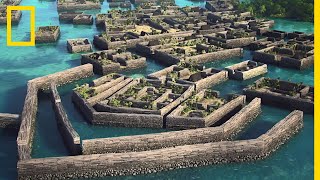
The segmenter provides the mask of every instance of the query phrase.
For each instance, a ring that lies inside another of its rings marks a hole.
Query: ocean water
[[[6,47],[6,25],[0,25],[0,112],[15,113],[21,113],[26,92],[26,82],[31,79],[80,65],[80,54],[68,54],[66,47],[66,40],[72,38],[88,37],[92,41],[93,35],[98,34],[100,30],[93,26],[65,24],[59,24],[58,15],[56,8],[56,1],[46,0],[23,0],[21,5],[29,5],[36,6],[36,26],[47,25],[59,25],[61,29],[61,36],[58,42],[53,44],[44,44],[33,47]],[[305,114],[304,121],[304,127],[301,132],[284,145],[267,159],[260,161],[247,163],[216,165],[194,168],[189,168],[146,175],[106,178],[101,179],[202,179],[313,179],[313,138],[314,116]],[[68,152],[57,129],[56,122],[50,101],[46,94],[40,94],[35,136],[32,155],[34,158],[43,157],[66,156]],[[111,137],[127,135],[161,132],[166,130],[130,128],[117,128],[93,126],[88,124],[71,102],[70,91],[75,85],[91,81],[92,77],[59,88],[62,100],[72,124],[83,140],[101,137]],[[16,179],[17,175],[16,168],[17,157],[16,142],[17,130],[0,129],[0,179]],[[262,106],[263,113],[237,138],[242,139],[255,138],[264,133],[276,123],[291,112],[285,110],[267,106]],[[288,80],[313,85],[314,77],[313,68],[300,71],[268,66],[269,72],[264,76]],[[299,22],[283,19],[275,19],[276,23],[274,29],[289,31],[301,31],[313,34],[313,23]],[[30,13],[24,11],[20,23],[12,28],[14,41],[26,41],[30,39],[29,30]],[[212,88],[220,91],[222,96],[232,93],[241,93],[242,89],[258,78],[242,82],[230,80]],[[124,73],[133,77],[141,77],[165,67],[148,58],[148,67]],[[244,57],[225,60],[218,62],[205,64],[206,67],[212,67],[221,68],[251,58],[251,51],[245,51]],[[204,1],[175,0],[179,6],[193,5],[204,6]],[[106,0],[103,4],[101,12],[106,12],[109,8]],[[90,11],[87,13],[96,13],[99,11]]]

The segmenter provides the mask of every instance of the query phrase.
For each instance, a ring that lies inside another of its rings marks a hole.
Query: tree
[[[271,17],[282,17],[295,19],[300,20],[309,21],[313,21],[314,19],[314,5],[313,0],[283,0],[279,1],[271,0],[244,0],[239,3],[235,3],[235,7],[242,11],[248,11],[258,16]]]

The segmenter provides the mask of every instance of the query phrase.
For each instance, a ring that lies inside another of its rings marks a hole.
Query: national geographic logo
[[[35,46],[35,7],[33,6],[7,6],[7,46]],[[14,11],[15,10],[26,11],[30,11],[30,41],[16,42],[12,42],[12,26],[11,28],[12,23],[11,21],[12,11]]]

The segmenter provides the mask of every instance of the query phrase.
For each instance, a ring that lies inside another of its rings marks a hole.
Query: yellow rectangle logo
[[[35,46],[35,7],[33,6],[7,6],[7,46]],[[22,42],[12,42],[12,30],[11,32],[12,24],[11,20],[12,12],[13,10],[28,11],[30,11],[30,41]]]

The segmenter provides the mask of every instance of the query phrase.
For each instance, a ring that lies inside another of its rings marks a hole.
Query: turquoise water
[[[21,5],[36,5],[36,25],[60,25],[62,34],[58,42],[54,44],[38,45],[34,47],[6,47],[6,26],[0,26],[0,85],[0,112],[21,113],[26,90],[26,82],[31,79],[80,65],[80,54],[68,54],[66,47],[66,39],[73,38],[86,37],[92,40],[93,36],[100,31],[94,26],[76,26],[68,24],[59,24],[55,1],[22,0]],[[141,176],[108,178],[109,179],[225,179],[290,179],[313,179],[313,137],[314,117],[306,114],[304,127],[301,132],[266,160],[249,163],[218,165],[195,168],[190,168]],[[34,144],[33,157],[41,157],[64,156],[68,154],[57,129],[51,103],[46,94],[40,94],[39,106],[37,120]],[[159,132],[165,131],[163,130],[124,128],[99,127],[88,125],[76,108],[72,104],[70,100],[70,90],[78,83],[92,80],[87,79],[58,88],[67,112],[74,127],[83,139],[88,139],[100,137],[108,137]],[[0,141],[2,145],[0,149],[0,179],[15,179],[17,175],[16,170],[16,139],[17,131],[0,129]],[[289,113],[289,111],[266,106],[263,106],[263,112],[238,139],[246,139],[255,138],[266,131]],[[313,85],[314,68],[301,71],[292,70],[269,66],[269,73],[264,76],[302,82]],[[313,23],[297,22],[281,19],[276,19],[275,29],[289,31],[303,31],[309,33],[313,33]],[[30,14],[25,11],[19,24],[13,27],[13,40],[29,40],[29,22]],[[231,93],[240,93],[245,86],[253,82],[257,78],[242,82],[232,80],[212,88],[221,91],[222,96]],[[124,73],[135,77],[140,77],[163,68],[160,64],[155,63],[152,59],[148,59],[148,67]],[[244,58],[233,58],[226,61],[204,64],[208,67],[215,67],[219,68],[251,58],[251,53],[246,50]],[[177,4],[181,6],[188,5],[198,5],[203,6],[205,2],[177,0]],[[106,12],[108,8],[108,3],[104,2],[101,12]]]

